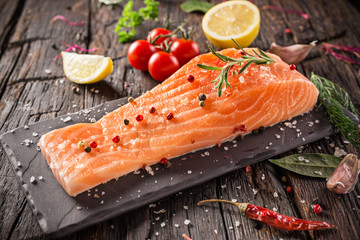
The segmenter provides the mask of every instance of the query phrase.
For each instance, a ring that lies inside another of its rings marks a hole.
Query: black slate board
[[[40,136],[54,129],[80,122],[89,122],[94,119],[98,120],[105,114],[126,103],[127,99],[123,98],[86,110],[27,126],[16,129],[1,136],[0,140],[15,170],[24,190],[28,201],[44,233],[52,237],[61,237],[91,225],[114,217],[160,199],[166,196],[217,177],[229,172],[266,159],[332,134],[334,130],[327,118],[324,109],[315,108],[312,112],[292,119],[291,123],[297,122],[293,127],[286,126],[291,122],[282,123],[267,128],[261,135],[250,134],[246,135],[243,141],[239,139],[217,146],[185,155],[171,160],[172,165],[169,169],[158,165],[151,166],[155,173],[153,177],[142,169],[137,175],[133,173],[94,188],[75,197],[71,197],[66,194],[53,175],[37,145]],[[36,183],[29,183],[32,176],[36,177]],[[98,194],[100,198],[93,198],[94,194]],[[39,176],[43,176],[43,180],[39,180]]]

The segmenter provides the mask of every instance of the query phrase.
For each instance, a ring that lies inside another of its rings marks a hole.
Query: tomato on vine
[[[167,38],[168,37],[160,37],[154,42],[157,36],[162,35],[167,35],[172,33],[172,31],[164,28],[156,28],[152,30],[148,33],[147,40],[148,42],[153,44],[154,45],[158,45],[161,47],[156,49],[160,50],[161,48],[166,49],[166,46],[164,42]],[[168,41],[170,43],[178,39],[176,35],[172,35]]]
[[[155,47],[150,43],[144,40],[137,40],[131,44],[128,50],[128,59],[130,64],[135,68],[144,71],[148,70],[148,63],[151,56],[157,51]]]
[[[148,66],[149,72],[152,77],[156,80],[161,82],[168,78],[180,68],[180,66],[179,62],[176,57],[172,54],[164,51],[158,51],[152,55],[149,61]]]
[[[180,65],[181,66],[185,64],[189,61],[196,56],[200,55],[200,47],[197,43],[192,40],[187,40],[183,38],[182,38],[173,42],[170,49],[171,53],[176,56],[179,61]]]

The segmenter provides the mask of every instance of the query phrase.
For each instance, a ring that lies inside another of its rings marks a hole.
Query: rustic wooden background
[[[145,92],[158,84],[147,73],[135,70],[128,63],[126,55],[129,44],[121,45],[113,31],[124,4],[112,8],[105,6],[99,7],[97,0],[63,1],[25,0],[0,1],[0,134],[17,127],[94,106],[117,98]],[[181,234],[185,233],[194,239],[360,239],[360,183],[350,195],[336,195],[326,189],[324,180],[309,178],[284,171],[266,162],[252,165],[252,174],[246,174],[244,169],[230,173],[201,185],[170,196],[157,202],[155,208],[144,207],[70,235],[63,239],[182,239]],[[254,0],[255,4],[260,8],[262,20],[260,34],[252,45],[267,50],[273,41],[281,45],[297,43],[308,43],[314,40],[360,47],[360,12],[347,0],[299,0],[295,1],[277,0]],[[2,149],[0,151],[0,239],[45,239],[32,213],[14,173]],[[53,58],[66,48],[61,41],[78,44],[86,48],[98,47],[103,50],[96,52],[108,56],[114,60],[114,71],[105,81],[92,85],[77,86],[64,77],[61,61],[54,63]],[[199,200],[218,197],[252,203],[270,208],[276,208],[280,213],[307,219],[327,221],[336,225],[336,230],[287,232],[274,229],[246,218],[233,207],[215,204],[204,208],[195,206]],[[318,46],[297,68],[307,76],[313,71],[338,83],[348,91],[359,109],[360,105],[360,79],[357,73],[359,66],[344,63],[324,54]],[[208,43],[201,29],[202,13],[186,14],[179,9],[181,1],[162,0],[160,4],[159,19],[167,17],[178,20],[187,18],[196,31],[193,37],[200,45],[202,52],[206,52]],[[348,152],[355,152],[353,147],[344,143],[340,135],[335,135],[304,147],[304,152],[334,153],[332,143]],[[262,9],[263,5],[275,5],[308,13],[311,18],[308,22],[298,15]],[[85,25],[73,27],[59,21],[50,24],[50,19],[59,13],[74,21],[85,20]],[[148,21],[140,27],[137,38],[144,38],[150,29],[161,26],[160,22]],[[324,211],[317,215],[310,209],[313,203],[320,203]],[[293,187],[293,193],[284,192],[284,185]],[[81,88],[79,94],[72,91],[73,86]],[[285,34],[285,28],[290,28],[293,34]],[[188,226],[183,223],[186,218],[192,221]],[[282,175],[287,177],[286,183],[281,182]],[[134,7],[143,5],[137,0]],[[165,208],[165,213],[154,213]]]

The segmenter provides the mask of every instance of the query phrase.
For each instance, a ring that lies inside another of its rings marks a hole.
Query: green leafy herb
[[[221,96],[223,86],[225,85],[225,88],[232,86],[228,82],[228,75],[230,70],[233,66],[237,64],[241,65],[244,61],[246,64],[242,66],[238,73],[239,74],[245,71],[247,67],[253,63],[256,65],[264,65],[266,66],[276,61],[264,53],[261,49],[257,48],[257,52],[253,50],[254,55],[247,52],[233,39],[232,39],[235,43],[245,54],[245,55],[238,59],[228,57],[219,53],[215,52],[213,48],[209,44],[209,48],[213,55],[214,55],[224,62],[226,62],[226,65],[222,67],[216,67],[199,64],[196,65],[202,69],[209,70],[221,70],[220,74],[212,81],[216,83],[216,87],[218,90],[218,96]]]
[[[189,1],[185,2],[180,5],[181,8],[184,12],[189,13],[195,11],[200,11],[204,13],[205,13],[211,8],[215,5],[214,4],[207,2],[202,1],[198,1],[194,0],[195,1]]]
[[[325,178],[329,177],[341,161],[343,159],[332,155],[316,153],[311,153],[309,154],[296,154],[292,155],[279,159],[270,159],[269,161],[281,167],[304,176],[316,177],[321,178]]]
[[[325,78],[318,76],[311,72],[311,76],[310,80],[312,81],[319,91],[319,99],[322,105],[324,105],[327,110],[329,116],[330,122],[336,126],[347,140],[355,147],[360,151],[360,135],[359,130],[358,123],[353,120],[347,115],[344,113],[344,109],[349,111],[358,117],[358,112],[351,100],[347,92],[339,86],[331,81]]]
[[[136,33],[136,29],[143,21],[148,19],[152,19],[156,20],[158,13],[158,8],[159,2],[152,0],[144,0],[146,7],[142,8],[137,12],[132,9],[133,5],[133,0],[130,0],[124,7],[122,14],[118,21],[115,31],[117,34],[121,43],[124,43],[131,40],[135,37]]]

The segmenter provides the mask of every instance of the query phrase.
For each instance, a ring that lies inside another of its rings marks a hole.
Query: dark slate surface
[[[68,196],[54,177],[37,145],[39,138],[44,134],[54,129],[81,122],[89,122],[92,117],[98,120],[101,116],[126,103],[128,99],[124,98],[98,106],[87,111],[82,111],[35,124],[28,127],[18,128],[2,136],[1,141],[22,185],[29,203],[43,231],[51,237],[61,237],[86,227],[105,220],[150,203],[181,190],[204,182],[229,172],[260,161],[322,138],[333,133],[334,130],[328,121],[323,109],[316,109],[309,113],[295,118],[289,122],[297,121],[293,128],[281,123],[265,129],[264,133],[246,135],[243,141],[236,139],[221,145],[191,153],[171,160],[172,165],[169,169],[158,165],[151,166],[155,173],[153,177],[142,169],[138,174],[133,173],[94,188],[75,197]],[[29,183],[32,176],[36,177],[36,183]],[[93,198],[94,194],[98,194],[101,198]],[[39,180],[39,176],[43,176],[43,180]],[[276,134],[280,135],[280,138],[276,138]]]

